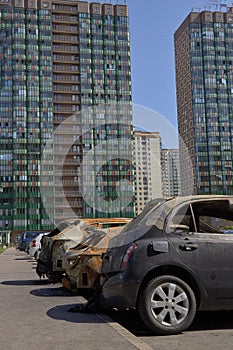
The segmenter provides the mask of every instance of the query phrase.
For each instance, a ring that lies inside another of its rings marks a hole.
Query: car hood
[[[81,242],[84,237],[92,230],[92,227],[85,222],[80,220],[76,220],[76,224],[75,222],[65,226],[63,230],[55,235],[51,236],[52,235],[43,236],[41,246],[42,246],[40,254],[39,259],[44,262],[49,261],[50,257],[52,253],[52,249],[54,242],[59,241],[70,242],[69,246],[73,246],[77,245],[77,243]]]
[[[114,237],[116,237],[122,233],[123,227],[114,227],[112,228],[97,230],[92,233],[91,233],[84,238],[80,243],[66,252],[65,257],[68,258],[74,257],[78,255],[101,255],[105,252],[106,252],[109,247],[110,243]]]

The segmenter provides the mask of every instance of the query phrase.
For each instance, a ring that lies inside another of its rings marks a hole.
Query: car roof
[[[147,203],[142,212],[122,229],[121,234],[112,240],[112,244],[115,246],[120,246],[136,240],[140,237],[152,227],[155,226],[159,229],[163,229],[165,221],[169,214],[177,207],[177,209],[182,205],[188,205],[192,203],[204,201],[227,201],[231,204],[233,204],[233,196],[221,195],[192,195],[188,196],[180,196],[174,197],[167,199],[155,199]]]

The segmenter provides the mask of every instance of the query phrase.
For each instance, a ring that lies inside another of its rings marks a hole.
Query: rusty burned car
[[[176,334],[185,330],[192,324],[197,310],[233,310],[233,234],[228,233],[233,227],[233,196],[199,195],[195,196],[179,197],[168,200],[153,201],[145,207],[141,214],[124,227],[120,234],[109,240],[109,247],[102,260],[99,294],[95,301],[99,308],[107,310],[112,308],[123,309],[133,308],[137,310],[140,317],[146,326],[155,333],[164,334]]]
[[[64,256],[64,264],[66,271],[66,273],[62,280],[62,283],[64,287],[71,290],[77,294],[83,296],[88,299],[96,292],[99,286],[99,279],[103,255],[107,250],[110,238],[111,239],[122,231],[123,226],[97,229],[87,236],[78,244],[74,247],[68,249]],[[128,219],[128,223],[132,220]]]
[[[119,225],[123,225],[127,223],[130,219],[124,218],[106,218],[86,219],[82,219],[75,218],[62,221],[51,233],[43,237],[41,243],[41,251],[37,262],[37,266],[36,271],[39,277],[43,276],[47,276],[50,280],[57,281],[61,281],[65,273],[64,258],[64,254],[66,250],[76,245],[85,237],[98,228],[115,226]]]

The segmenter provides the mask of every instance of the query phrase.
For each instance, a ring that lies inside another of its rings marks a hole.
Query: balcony
[[[79,106],[77,105],[67,106],[63,106],[59,105],[59,106],[54,105],[54,112],[65,113],[69,113],[71,114],[76,112],[79,111]],[[66,103],[70,103],[68,100]],[[74,132],[74,130],[69,130],[72,131]],[[77,103],[79,103],[78,101]]]
[[[57,45],[59,44],[55,45],[57,44],[53,45],[53,52],[57,51],[58,52],[78,52],[78,46],[76,45],[71,46],[69,45]]]
[[[76,176],[80,176],[81,174],[80,169],[78,172],[76,169],[62,168],[56,168],[54,171],[55,177],[56,175],[59,176],[67,176],[65,175],[70,176],[74,175]]]
[[[54,24],[52,30],[53,32],[57,32],[56,31],[60,33],[62,32],[69,33],[78,33],[78,27],[76,26],[62,25],[58,25]]]
[[[81,191],[63,191],[65,192],[61,191],[55,191],[55,197],[63,197],[65,194],[65,197],[82,197],[82,195]]]
[[[62,110],[62,106],[59,107],[55,104],[57,103],[61,103],[64,104],[68,103],[71,104],[79,104],[80,102],[80,98],[79,94],[71,95],[72,96],[66,95],[64,98],[63,96],[54,94],[54,99],[55,107],[57,107],[58,108],[54,108],[55,111]],[[71,107],[75,110],[77,109],[72,106]]]
[[[62,14],[65,12],[61,11],[61,14],[57,15],[59,14],[53,14],[52,19],[53,25],[56,22],[60,23],[63,22],[68,22],[70,24],[71,22],[76,23],[78,22],[78,17],[76,16],[66,15]]]
[[[53,36],[53,42],[58,42],[58,43],[62,42],[71,43],[78,43],[78,41],[79,41],[77,36],[75,35],[71,36],[73,35],[64,35],[56,34],[54,35]]]
[[[78,60],[78,56],[76,55],[69,56],[65,55],[59,55],[55,54],[54,53],[53,58],[54,63],[55,61],[60,62],[77,62]]]
[[[53,78],[54,82],[58,82],[67,83],[71,84],[78,83],[80,82],[79,77],[78,75],[73,76],[72,74],[72,76],[68,75],[70,76],[62,75],[58,75],[54,74]]]
[[[77,13],[77,6],[67,5],[57,4],[53,4],[53,9],[52,7],[53,13]]]
[[[66,154],[68,155],[66,156],[73,155],[81,155],[81,150],[71,150],[67,153],[67,148],[65,147],[57,147],[55,146],[54,154],[58,155],[61,154]]]
[[[74,159],[70,159],[68,158],[69,159],[66,158],[63,165],[80,165],[81,161],[81,156],[80,158]],[[58,160],[55,155],[54,164],[61,164],[61,162],[63,161],[63,157],[62,159],[59,158]]]
[[[73,73],[75,74],[79,73],[79,66],[77,65],[69,66],[71,65],[58,65],[54,64],[53,67],[53,71],[60,72]]]

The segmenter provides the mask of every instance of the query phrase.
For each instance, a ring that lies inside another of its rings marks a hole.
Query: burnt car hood
[[[43,237],[41,245],[42,245],[41,253],[40,254],[39,259],[44,262],[49,260],[52,252],[52,247],[54,243],[54,242],[59,241],[70,242],[69,246],[74,246],[83,239],[85,235],[87,235],[90,230],[91,232],[92,230],[91,225],[82,220],[79,220],[75,219],[77,220],[68,221],[64,223],[63,223],[50,234],[46,236]],[[87,230],[87,227],[89,227],[89,231]],[[61,233],[59,230],[62,229]]]
[[[43,262],[48,262],[52,254],[52,248],[55,242],[62,242],[63,250],[66,250],[77,245],[77,243],[81,242],[87,236],[97,230],[98,232],[98,227],[104,224],[109,225],[125,225],[133,219],[127,218],[101,218],[83,219],[79,219],[75,218],[73,219],[69,219],[62,222],[47,236],[42,238],[42,247],[39,259]],[[115,226],[116,230],[121,228],[124,226]],[[109,229],[103,229],[103,231],[108,232]]]
[[[79,244],[74,247],[69,249],[65,254],[65,257],[68,258],[84,255],[100,255],[100,256],[105,252],[106,252],[112,239],[122,233],[123,227],[114,227],[112,228],[97,230],[85,237]]]

